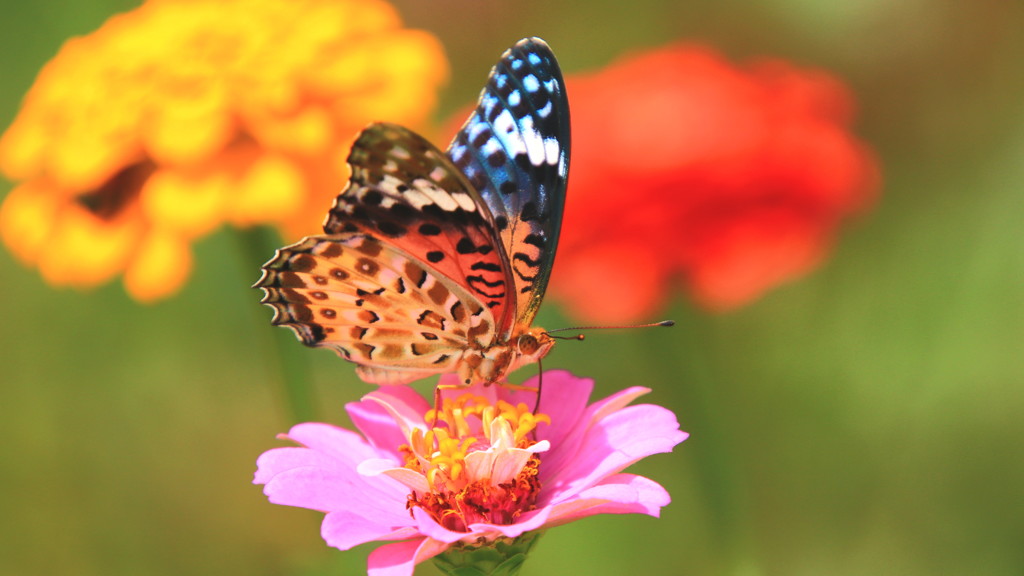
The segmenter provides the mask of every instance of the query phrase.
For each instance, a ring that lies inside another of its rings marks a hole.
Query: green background
[[[500,52],[521,36],[541,35],[554,47],[566,73],[596,69],[624,52],[681,39],[709,42],[737,61],[766,54],[833,71],[848,82],[861,104],[856,132],[874,147],[882,163],[884,187],[878,207],[846,228],[833,255],[819,270],[735,312],[713,315],[695,309],[679,294],[665,314],[679,322],[672,330],[594,333],[585,343],[562,343],[545,363],[597,378],[600,397],[633,384],[654,388],[647,400],[670,407],[693,437],[670,454],[656,456],[632,469],[664,484],[674,497],[660,518],[605,515],[551,530],[539,543],[522,574],[665,574],[733,575],[958,574],[1019,575],[1024,573],[1024,295],[1024,4],[994,0],[969,2],[774,0],[760,2],[405,0],[398,5],[408,24],[438,34],[454,67],[439,118],[471,101]],[[370,546],[343,553],[326,547],[319,537],[320,513],[271,505],[251,482],[255,459],[291,424],[278,383],[272,338],[291,336],[268,326],[270,311],[257,304],[257,266],[229,229],[198,242],[194,275],[180,295],[154,306],[137,305],[115,283],[90,293],[54,290],[0,249],[0,575],[359,574]],[[91,32],[110,14],[136,4],[126,1],[53,0],[35,3],[4,1],[0,15],[0,126],[8,125],[35,74],[69,36]],[[318,418],[344,423],[342,405],[371,389],[331,353],[299,350],[312,367]],[[569,324],[551,303],[537,322],[550,328]]]

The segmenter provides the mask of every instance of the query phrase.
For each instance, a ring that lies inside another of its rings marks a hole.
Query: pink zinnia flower
[[[272,449],[260,456],[255,479],[272,503],[316,509],[326,513],[321,532],[327,544],[344,550],[371,541],[400,541],[380,547],[369,556],[369,574],[376,576],[411,575],[415,565],[461,543],[508,541],[526,533],[601,513],[644,513],[655,517],[670,500],[668,493],[652,480],[620,471],[647,455],[669,451],[686,438],[671,411],[655,405],[626,406],[650,389],[635,386],[587,406],[594,382],[560,370],[544,373],[544,389],[538,412],[533,410],[535,390],[512,390],[501,386],[442,389],[442,406],[436,417],[429,403],[411,388],[401,386],[378,389],[345,408],[363,435],[325,423],[299,423],[285,437],[303,446]],[[536,377],[524,386],[536,387]],[[445,376],[441,385],[455,382]]]

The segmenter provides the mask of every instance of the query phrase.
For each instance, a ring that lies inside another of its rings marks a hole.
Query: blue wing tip
[[[517,41],[513,48],[516,48],[534,45],[546,48],[550,50],[550,48],[546,42],[542,39],[538,37],[527,37]]]
[[[557,61],[550,47],[543,39],[536,37],[528,37],[522,39],[517,42],[503,54],[503,59],[507,59],[511,57],[516,57],[527,56],[535,65],[540,60],[555,62]]]

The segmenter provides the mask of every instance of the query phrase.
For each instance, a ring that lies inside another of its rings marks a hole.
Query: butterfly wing
[[[473,342],[476,346],[494,333],[494,319],[489,309],[471,292],[403,250],[383,240],[360,233],[345,232],[331,235],[313,236],[278,251],[273,259],[264,265],[263,275],[256,285],[265,291],[262,302],[274,308],[273,324],[289,327],[308,346],[333,348],[341,357],[360,365],[357,371],[363,380],[378,384],[402,384],[435,374],[456,371],[462,354]]]
[[[563,211],[569,162],[570,142],[569,110],[564,83],[557,61],[547,44],[535,37],[522,40],[504,53],[492,71],[475,110],[450,145],[447,154],[480,194],[491,214],[509,263],[515,295],[515,325],[530,325],[543,299],[554,260]]]
[[[498,322],[489,345],[501,334],[508,331],[515,318],[515,296],[507,257],[494,233],[493,217],[477,192],[445,155],[422,137],[398,125],[380,123],[372,125],[363,131],[353,146],[348,161],[352,169],[351,183],[337,198],[324,225],[326,234],[352,233],[357,232],[377,237],[429,266],[432,270],[465,288],[485,305]]]

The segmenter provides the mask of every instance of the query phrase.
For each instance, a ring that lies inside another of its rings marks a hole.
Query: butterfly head
[[[555,341],[547,332],[540,328],[534,327],[521,334],[515,341],[516,350],[520,356],[520,361],[523,363],[534,362],[542,358],[549,352]]]

